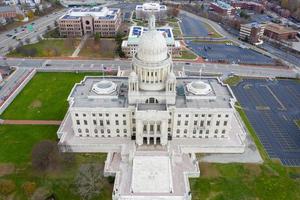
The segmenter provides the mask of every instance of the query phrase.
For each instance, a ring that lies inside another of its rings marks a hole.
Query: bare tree
[[[87,165],[82,165],[79,170],[78,174],[75,179],[75,184],[76,188],[75,191],[84,199],[88,199],[88,200],[93,198],[100,193],[104,185],[103,169],[102,165],[92,164],[85,164]]]
[[[37,170],[41,172],[49,170],[56,170],[58,167],[60,162],[60,158],[58,148],[56,143],[52,141],[48,140],[45,140],[40,142],[33,147],[32,154],[32,167]]]

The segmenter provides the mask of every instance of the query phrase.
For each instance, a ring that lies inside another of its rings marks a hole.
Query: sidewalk
[[[89,36],[87,33],[82,39],[80,43],[75,50],[71,56],[73,58],[74,57],[78,57],[78,55],[80,52],[85,43]]]
[[[61,123],[61,121],[51,120],[4,120],[0,123],[4,124],[17,125],[60,125]]]

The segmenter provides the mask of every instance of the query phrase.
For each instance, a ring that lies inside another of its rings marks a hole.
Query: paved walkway
[[[80,43],[77,47],[73,53],[71,57],[73,58],[74,57],[78,57],[78,55],[80,52],[86,41],[89,37],[89,36],[87,33],[82,39]]]
[[[50,120],[5,120],[1,121],[2,124],[6,124],[23,125],[60,125],[62,121]]]

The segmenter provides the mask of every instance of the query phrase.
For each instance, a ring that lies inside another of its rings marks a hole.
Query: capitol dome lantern
[[[155,17],[153,14],[149,19],[148,31],[145,31],[141,36],[138,44],[137,53],[134,55],[132,65],[133,63],[133,69],[136,73],[138,77],[139,81],[139,88],[143,90],[153,90],[151,91],[160,90],[164,90],[168,74],[172,71],[172,60],[171,56],[168,52],[167,42],[162,32],[158,31],[155,27]]]

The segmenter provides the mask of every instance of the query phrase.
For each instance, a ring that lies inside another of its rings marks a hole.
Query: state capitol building
[[[195,153],[244,153],[246,132],[234,106],[236,99],[229,86],[224,84],[217,77],[208,77],[204,78],[183,76],[176,77],[173,67],[172,58],[168,51],[166,41],[162,34],[155,27],[155,17],[151,16],[149,22],[149,30],[140,37],[137,53],[132,57],[132,71],[128,77],[100,77],[88,76],[74,86],[68,98],[69,108],[58,132],[59,144],[62,151],[77,152],[108,152],[104,170],[106,176],[115,176],[114,190],[112,195],[113,199],[131,200],[138,199],[148,200],[161,199],[187,200],[192,198],[188,181],[188,177],[198,177],[200,173]]]

